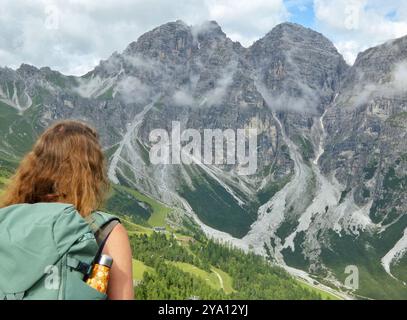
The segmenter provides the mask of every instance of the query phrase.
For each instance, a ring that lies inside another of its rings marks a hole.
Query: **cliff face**
[[[325,153],[321,157],[320,164],[324,173],[334,175],[345,188],[342,198],[346,201],[353,201],[357,207],[366,207],[363,217],[365,228],[355,242],[355,251],[342,254],[348,260],[354,260],[368,264],[377,272],[383,267],[392,277],[406,281],[405,273],[401,270],[405,267],[406,259],[405,255],[407,243],[407,219],[406,214],[407,194],[405,189],[407,185],[406,131],[407,109],[407,36],[368,50],[359,55],[354,65],[346,74],[332,107],[327,110],[324,120],[326,131]],[[336,236],[331,253],[335,252],[340,240]],[[342,255],[337,251],[335,256]],[[381,267],[376,261],[381,262]]]
[[[406,201],[406,193],[402,192],[405,185],[404,177],[406,172],[405,161],[405,153],[407,149],[405,137],[406,132],[407,80],[407,36],[368,50],[360,54],[356,62],[346,75],[334,105],[326,114],[327,142],[326,152],[321,162],[326,172],[336,170],[336,177],[349,188],[355,189],[354,197],[357,203],[362,205],[373,199],[374,201],[369,215],[375,223],[381,223],[385,225],[398,219],[405,209]]]
[[[22,65],[18,70],[0,69],[0,95],[1,121],[0,162],[5,165],[12,164],[24,153],[41,130],[57,119],[74,118],[86,120],[98,128],[109,160],[109,176],[112,182],[127,185],[175,207],[194,218],[210,236],[233,242],[237,246],[271,257],[274,261],[303,269],[316,275],[343,282],[345,265],[355,264],[359,266],[363,283],[358,293],[373,296],[376,288],[389,283],[383,291],[385,297],[406,297],[406,290],[399,279],[406,281],[403,254],[407,246],[405,231],[407,226],[406,174],[407,170],[406,121],[407,38],[398,39],[360,54],[354,66],[349,67],[330,41],[317,32],[289,23],[280,24],[248,49],[226,37],[216,21],[197,26],[189,26],[179,20],[161,26],[143,35],[120,53],[115,53],[83,77],[68,77],[49,69]],[[148,155],[151,145],[149,135],[152,130],[160,128],[171,131],[173,121],[179,121],[181,129],[257,129],[257,172],[248,176],[240,175],[240,164],[152,165]]]

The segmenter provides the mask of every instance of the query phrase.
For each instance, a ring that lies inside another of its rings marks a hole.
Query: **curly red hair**
[[[104,154],[100,145],[97,132],[89,126],[79,121],[65,120],[54,124],[45,131],[38,139],[30,152],[22,160],[16,172],[9,183],[1,198],[0,207],[23,203],[52,202],[72,203],[84,218],[102,205],[109,188],[109,183],[107,178]]]

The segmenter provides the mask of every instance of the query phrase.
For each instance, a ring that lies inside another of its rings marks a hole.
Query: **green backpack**
[[[18,204],[0,209],[0,300],[49,300],[101,300],[107,298],[106,294],[101,293],[88,285],[83,281],[84,277],[90,274],[92,265],[101,253],[104,244],[108,236],[119,220],[115,217],[102,212],[95,212],[85,220],[72,205],[60,203],[38,203],[34,204]]]

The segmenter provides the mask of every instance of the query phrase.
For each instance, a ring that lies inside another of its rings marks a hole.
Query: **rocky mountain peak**
[[[352,86],[355,82],[364,83],[362,82],[377,83],[381,83],[391,81],[394,74],[403,63],[407,66],[407,36],[389,41],[381,45],[369,49],[359,54],[355,62],[347,76],[347,83]]]
[[[138,40],[132,43],[125,49],[124,54],[133,55],[138,54],[147,55],[163,59],[165,55],[172,55],[185,54],[187,49],[192,46],[193,39],[190,27],[180,20],[164,24],[140,36]]]
[[[272,89],[270,95],[275,102],[274,109],[309,111],[312,113],[317,111],[321,112],[333,97],[334,92],[339,85],[340,80],[348,68],[342,56],[334,46],[332,42],[321,34],[317,32],[294,23],[283,23],[276,26],[262,38],[255,42],[249,49],[249,59],[258,71],[258,81],[267,87]],[[286,92],[292,92],[288,100]],[[321,65],[321,61],[326,62]]]
[[[271,48],[276,46],[287,49],[294,47],[300,49],[324,51],[336,55],[340,55],[330,40],[323,35],[309,28],[307,28],[295,23],[285,22],[276,26],[261,39],[254,43],[253,47],[264,46]]]
[[[193,50],[198,50],[200,41],[204,44],[212,46],[219,42],[232,41],[226,37],[226,35],[216,21],[207,21],[197,25],[189,26],[181,20],[176,21],[164,24],[142,35],[137,41],[133,42],[127,47],[123,53],[129,55],[135,55],[139,54],[151,57],[157,57],[161,60],[165,60],[169,57],[172,62],[174,62],[175,57],[188,58],[191,56]]]
[[[16,72],[24,77],[26,76],[27,77],[33,76],[41,72],[40,71],[40,70],[34,66],[24,63],[20,65],[20,66],[16,71]]]
[[[192,34],[196,37],[207,38],[226,39],[226,35],[223,31],[219,24],[215,21],[206,21],[202,23],[191,27]]]
[[[407,58],[407,36],[405,36],[400,38],[392,40],[380,45],[368,49],[360,53],[359,53],[354,65],[356,67],[365,64],[367,60],[375,59],[378,62],[390,64]]]

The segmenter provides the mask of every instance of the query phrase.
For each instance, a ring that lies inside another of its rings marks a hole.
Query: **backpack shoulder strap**
[[[121,223],[119,218],[115,216],[99,211],[95,211],[87,218],[90,226],[95,236],[97,242],[99,246],[99,248],[96,255],[95,254],[94,262],[99,258],[102,253],[103,249],[108,238],[110,234],[114,228],[117,224]]]
[[[100,211],[96,211],[91,214],[89,223],[94,234],[97,242],[99,246],[103,246],[107,239],[110,234],[116,225],[120,223],[120,219],[117,217]]]

